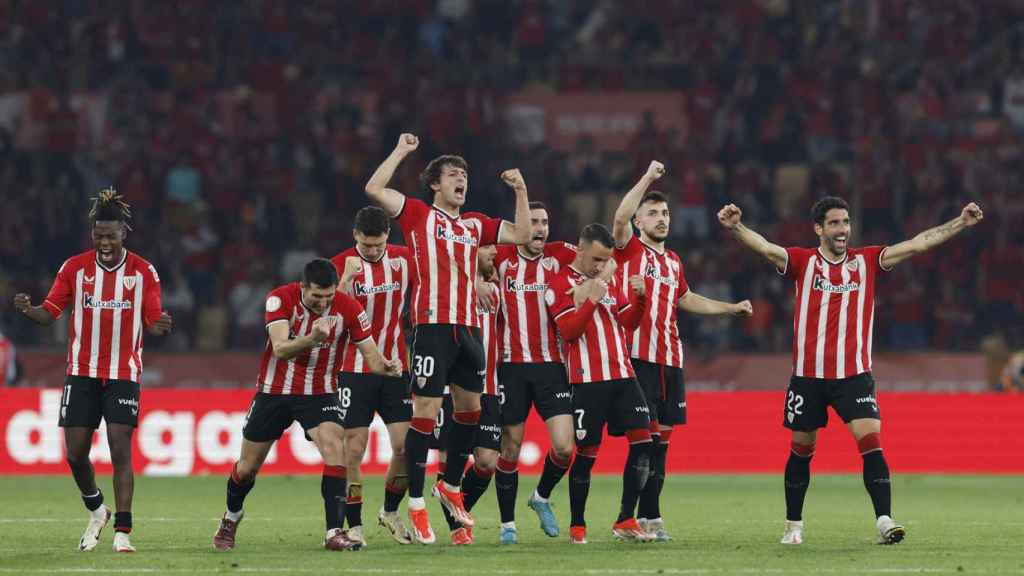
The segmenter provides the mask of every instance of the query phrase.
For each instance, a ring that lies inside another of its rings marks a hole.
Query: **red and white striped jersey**
[[[626,287],[630,276],[640,275],[645,279],[647,298],[647,309],[639,326],[629,338],[631,357],[651,363],[681,368],[683,364],[683,350],[677,322],[677,302],[689,289],[684,273],[684,267],[678,255],[672,250],[659,251],[634,235],[624,248],[614,250],[614,256],[621,270],[620,281]]]
[[[496,370],[498,355],[498,319],[500,315],[500,287],[495,283],[489,281],[487,285],[491,290],[487,303],[478,298],[477,311],[481,330],[482,344],[485,354],[486,371],[484,381],[484,394],[498,395],[499,391]]]
[[[337,375],[341,366],[343,344],[349,339],[358,344],[373,337],[370,332],[371,324],[361,305],[352,297],[337,291],[330,308],[324,316],[335,318],[335,323],[326,339],[318,345],[288,360],[276,358],[269,336],[262,357],[258,385],[260,392],[272,394],[310,395],[332,393],[337,390]],[[321,317],[305,306],[301,299],[301,285],[296,282],[276,288],[268,294],[265,304],[265,320],[268,327],[275,322],[288,322],[290,339],[311,334],[313,322]]]
[[[591,320],[580,338],[573,341],[562,341],[562,352],[570,384],[574,384],[630,378],[635,377],[629,358],[625,331],[619,321],[619,314],[631,305],[628,298],[615,277],[608,284],[607,293],[597,304]],[[573,295],[568,293],[572,288],[589,279],[570,265],[565,267],[551,282],[545,294],[545,300],[552,322],[575,309]]]
[[[142,373],[143,328],[156,322],[161,314],[161,287],[155,268],[146,260],[126,249],[120,262],[109,270],[97,261],[94,249],[69,258],[62,266],[42,306],[56,319],[71,304],[71,317],[68,323],[68,337],[67,374],[95,378],[128,380],[140,384]]]
[[[371,321],[371,334],[386,359],[398,358],[402,360],[403,370],[408,370],[405,338],[402,320],[405,298],[409,283],[412,263],[410,253],[405,246],[387,245],[384,254],[379,260],[372,262],[363,258],[355,247],[339,253],[331,259],[341,277],[344,271],[346,258],[353,257],[362,259],[362,272],[353,278],[352,293]],[[349,339],[345,344],[342,367],[342,372],[366,373],[370,372],[365,360],[353,341]]]
[[[453,216],[434,206],[429,206],[421,200],[407,197],[396,218],[412,253],[415,265],[412,286],[411,315],[414,324],[451,324],[471,326],[477,325],[474,281],[477,273],[477,251],[480,245],[496,244],[502,220],[474,213]]]
[[[499,320],[499,333],[502,361],[510,363],[549,362],[558,362],[562,361],[554,322],[550,320],[545,305],[543,295],[549,283],[562,268],[569,265],[578,254],[574,245],[562,242],[552,242],[545,245],[543,254],[533,258],[525,257],[517,246],[507,245],[499,246],[495,257],[495,266],[498,273],[502,314]]]
[[[781,273],[795,281],[794,331],[793,348],[794,375],[812,378],[841,379],[871,371],[871,356],[876,276],[881,267],[880,258],[885,248],[880,246],[848,249],[844,258],[837,262],[830,262],[815,248],[787,247],[787,266]]]

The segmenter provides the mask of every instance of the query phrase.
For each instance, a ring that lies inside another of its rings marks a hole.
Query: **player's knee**
[[[474,468],[489,475],[494,473],[498,459],[498,453],[491,450],[486,450],[474,455]]]
[[[508,461],[513,462],[518,461],[521,449],[521,441],[513,438],[507,438],[503,436],[501,443],[501,458]]]
[[[351,435],[346,438],[345,444],[345,448],[349,457],[352,458],[361,458],[365,451],[367,444],[367,440],[365,437],[358,435]]]
[[[552,444],[551,452],[554,457],[560,461],[567,461],[571,459],[574,451],[574,443],[570,440],[565,441],[558,441]]]
[[[253,480],[259,471],[259,465],[242,459],[236,462],[232,470],[231,477],[238,485],[246,484]]]
[[[402,442],[398,442],[392,443],[392,458],[400,460],[404,459],[405,455],[405,449],[404,438]]]

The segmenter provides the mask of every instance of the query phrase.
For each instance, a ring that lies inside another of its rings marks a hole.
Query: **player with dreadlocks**
[[[129,230],[130,207],[113,188],[106,188],[93,198],[89,218],[92,229],[93,249],[70,258],[63,263],[46,298],[40,306],[32,306],[29,294],[19,293],[14,298],[14,307],[37,324],[50,325],[69,308],[67,374],[60,407],[59,426],[64,428],[67,461],[91,518],[78,546],[83,552],[95,548],[102,530],[112,516],[97,485],[89,454],[94,432],[105,419],[113,473],[115,504],[113,549],[118,552],[134,552],[129,537],[132,527],[133,474],[131,460],[132,436],[138,421],[140,386],[142,371],[142,330],[158,336],[171,331],[172,318],[161,310],[161,288],[156,270],[149,262],[125,249],[123,244]]]

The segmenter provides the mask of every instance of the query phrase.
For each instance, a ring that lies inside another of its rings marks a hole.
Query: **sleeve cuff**
[[[42,306],[50,313],[53,318],[59,318],[62,313],[62,309],[50,301],[45,299]]]
[[[880,269],[886,272],[890,272],[892,269],[892,267],[886,267],[882,264],[882,260],[885,253],[888,249],[888,245],[879,252],[878,259],[878,265]]]
[[[395,214],[390,216],[393,219],[399,219],[403,213],[405,209],[408,202],[408,197],[403,195],[402,204],[401,206]]]

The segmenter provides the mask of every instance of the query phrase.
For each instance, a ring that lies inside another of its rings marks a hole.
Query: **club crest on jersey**
[[[83,279],[85,284],[93,284],[94,282],[94,276],[84,276]]]
[[[468,232],[464,232],[461,234],[457,234],[452,230],[442,224],[438,224],[436,228],[436,237],[439,239],[445,240],[460,244],[472,246],[477,244],[477,240],[476,237]]]
[[[575,431],[576,436],[577,440],[583,441],[582,440],[586,438],[587,433],[588,432],[584,429],[580,429]]]
[[[134,289],[136,283],[137,277],[133,275],[134,276],[129,276],[123,277],[122,281],[125,289],[130,291]]]
[[[123,310],[132,308],[132,302],[129,300],[96,300],[93,294],[86,293],[83,297],[83,308],[88,309],[113,310]]]
[[[847,262],[846,266],[849,271],[856,271],[858,268],[858,263],[856,260],[852,260],[848,262]]]
[[[401,261],[397,259],[391,259],[390,261],[390,265],[392,269],[392,270],[397,271],[401,268]]]
[[[833,284],[825,278],[815,274],[812,285],[812,289],[828,293],[834,293],[839,294],[851,292],[859,290],[860,284],[856,281],[843,284]]]
[[[555,259],[550,257],[546,257],[541,260],[542,267],[546,270],[552,270],[555,265]]]

